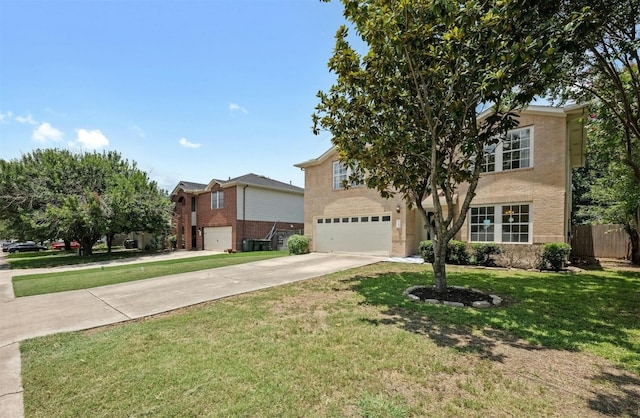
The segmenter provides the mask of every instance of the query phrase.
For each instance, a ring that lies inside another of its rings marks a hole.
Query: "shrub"
[[[425,262],[432,263],[434,262],[435,257],[434,255],[433,244],[431,240],[426,240],[428,241],[421,241],[419,245],[419,251]]]
[[[570,245],[565,243],[548,243],[544,247],[538,263],[538,267],[540,270],[549,269],[556,271],[558,271],[562,269],[570,253],[571,249]]]
[[[293,254],[296,255],[309,253],[310,241],[308,237],[298,234],[294,234],[289,237],[287,241],[287,245],[289,249],[289,254]]]
[[[466,245],[464,242],[452,240],[448,244],[447,251],[446,262],[451,264],[464,265],[468,265],[470,260]]]
[[[498,255],[502,253],[502,249],[496,244],[492,243],[478,243],[472,245],[474,253],[474,261],[476,265],[487,266],[495,266],[496,264],[491,255]]]
[[[453,240],[448,243],[445,263],[464,265],[469,263],[469,255],[467,251],[466,244],[463,242]],[[420,242],[419,249],[422,256],[425,262],[433,263],[435,258],[432,240],[430,240]]]

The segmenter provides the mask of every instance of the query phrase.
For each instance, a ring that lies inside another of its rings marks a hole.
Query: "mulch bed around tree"
[[[422,301],[430,299],[436,299],[442,302],[446,301],[462,303],[466,306],[472,306],[473,302],[480,301],[485,301],[491,303],[493,306],[493,299],[490,295],[468,288],[452,287],[448,287],[446,295],[444,298],[436,292],[434,287],[423,287],[417,286],[406,293],[416,296]]]

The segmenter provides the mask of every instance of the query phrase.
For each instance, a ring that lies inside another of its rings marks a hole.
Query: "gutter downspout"
[[[242,218],[242,233],[241,244],[242,244],[245,238],[245,231],[246,211],[246,190],[249,185],[247,183],[243,188],[243,206],[242,211],[243,209]]]

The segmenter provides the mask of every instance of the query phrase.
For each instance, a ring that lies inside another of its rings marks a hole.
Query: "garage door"
[[[335,217],[321,217],[314,219],[314,250],[320,252],[350,252],[385,255],[389,255],[391,248],[391,216],[388,212],[382,214]]]
[[[226,226],[224,227],[208,227],[204,228],[204,250],[223,251],[232,248],[232,226]]]

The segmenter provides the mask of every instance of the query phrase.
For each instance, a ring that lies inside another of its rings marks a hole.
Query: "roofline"
[[[178,194],[178,190],[182,189],[182,191],[186,193],[197,194],[205,190],[201,189],[189,189],[184,187],[184,182],[180,181],[178,184],[173,190],[170,194],[169,196],[174,196]]]
[[[290,190],[280,187],[273,187],[265,185],[261,185],[237,180],[231,180],[233,181],[219,183],[222,188],[227,188],[235,186],[247,186],[269,190],[279,191],[287,193],[299,194],[304,195],[304,189],[297,187],[299,186],[289,185],[288,186],[299,188],[301,190]],[[271,179],[273,181],[277,181],[272,179]],[[282,183],[285,185],[287,183]]]
[[[309,167],[315,166],[321,164],[327,160],[334,152],[337,152],[337,148],[334,144],[328,150],[323,153],[320,157],[303,162],[302,163],[294,164],[294,166],[300,168],[304,170],[304,168]]]
[[[551,116],[556,116],[561,117],[569,114],[582,112],[582,110],[588,105],[584,103],[579,104],[573,104],[562,107],[547,105],[530,105],[520,110],[515,110],[513,111],[519,114],[527,114]],[[491,113],[492,109],[487,109],[479,114],[477,118],[478,120],[482,120],[488,116]]]

